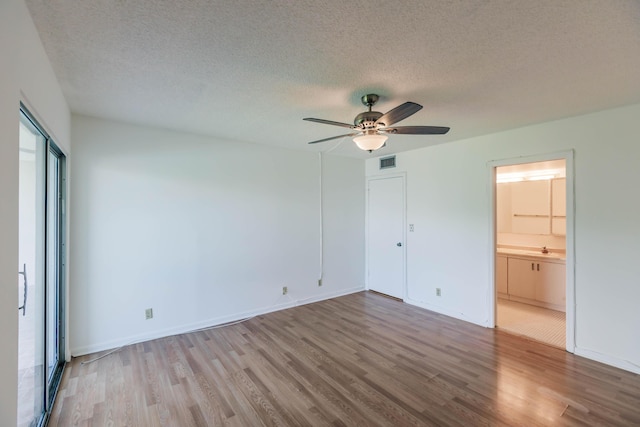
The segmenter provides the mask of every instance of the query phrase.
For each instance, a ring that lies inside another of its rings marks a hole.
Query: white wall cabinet
[[[497,292],[503,296],[507,296],[508,292],[508,258],[505,256],[496,256],[496,282]]]
[[[560,264],[545,262],[541,262],[535,265],[540,267],[536,272],[536,291],[535,298],[536,300],[559,306],[566,306],[566,296],[565,275],[566,269],[564,264]]]
[[[496,283],[497,292],[503,294],[504,286],[501,282],[500,271],[500,259],[507,259],[507,298],[512,300],[529,303],[558,310],[565,311],[566,302],[565,279],[566,268],[564,263],[542,261],[535,258],[521,258],[497,256]]]

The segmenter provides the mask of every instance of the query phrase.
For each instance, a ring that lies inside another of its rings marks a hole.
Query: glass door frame
[[[44,260],[43,267],[44,286],[43,293],[44,297],[42,318],[44,331],[42,350],[44,391],[42,396],[43,412],[37,416],[36,426],[44,426],[51,412],[63,371],[65,362],[65,345],[66,335],[65,331],[66,269],[66,194],[67,190],[66,169],[66,156],[23,103],[20,103],[20,116],[30,123],[44,138],[44,169],[44,237]],[[57,334],[52,341],[56,343],[54,366],[49,370],[49,353],[50,347],[49,338],[52,331]],[[50,194],[52,155],[57,163],[57,173],[54,177],[56,194]],[[56,272],[50,278],[50,258],[53,253]],[[50,206],[55,206],[55,217],[54,222],[50,221]],[[49,323],[50,308],[54,308],[53,325]],[[55,227],[55,237],[50,239],[50,226]],[[49,205],[50,197],[54,197],[55,205]],[[51,294],[56,298],[51,305],[49,299]],[[56,292],[50,294],[51,286],[55,287]]]
[[[64,319],[65,307],[66,232],[65,222],[66,214],[66,157],[56,144],[47,135],[47,160],[46,165],[47,181],[50,177],[51,166],[51,154],[56,158],[58,165],[56,180],[57,195],[46,194],[48,215],[49,197],[55,197],[56,205],[56,241],[55,256],[56,270],[55,283],[45,282],[47,299],[51,285],[56,286],[55,299],[53,306],[55,310],[54,321],[57,325],[50,325],[46,320],[45,331],[46,335],[45,339],[46,383],[46,399],[45,412],[47,418],[52,408],[58,387],[61,379],[65,361],[65,323]],[[48,357],[49,347],[48,340],[52,327],[58,333],[55,338],[57,358],[49,375]],[[45,231],[47,237],[45,243],[48,254],[50,249],[48,222],[48,216],[46,220],[47,227]],[[45,301],[45,320],[49,318],[49,301]],[[49,280],[49,259],[47,259],[45,271]]]

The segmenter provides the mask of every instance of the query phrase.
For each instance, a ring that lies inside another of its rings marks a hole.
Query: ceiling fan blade
[[[396,134],[419,135],[431,135],[446,134],[450,129],[449,127],[431,126],[402,126],[398,127],[381,129],[383,131],[390,134]]]
[[[314,144],[324,142],[331,140],[336,139],[358,135],[358,133],[352,133],[348,134],[340,135],[323,139],[310,142],[307,144]]]
[[[305,118],[302,120],[309,121],[323,124],[327,124],[337,126],[344,127],[352,129],[356,127],[355,126],[350,124],[321,119],[313,118]]]
[[[411,102],[406,102],[398,106],[384,114],[376,121],[376,124],[384,124],[384,126],[389,126],[402,120],[414,114],[418,111],[423,108],[421,105]]]

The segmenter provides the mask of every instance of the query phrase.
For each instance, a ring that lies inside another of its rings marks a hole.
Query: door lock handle
[[[28,283],[27,282],[27,277],[26,264],[23,264],[23,271],[19,271],[19,273],[18,274],[23,276],[23,304],[17,308],[19,309],[17,310],[22,310],[22,315],[25,316],[26,314],[27,292]]]
[[[400,243],[399,241],[396,245],[396,246],[401,247],[402,245],[401,241]]]

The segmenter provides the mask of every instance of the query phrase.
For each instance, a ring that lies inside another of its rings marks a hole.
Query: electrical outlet
[[[322,285],[322,279],[319,279],[318,282],[318,287],[321,287]]]
[[[441,288],[436,288],[436,296],[440,297],[441,295]]]
[[[149,308],[145,310],[145,316],[146,320],[152,319],[153,317],[153,309],[151,308]]]
[[[282,291],[282,295],[286,295],[288,292],[288,288],[287,286],[283,286]]]
[[[414,232],[414,224],[409,224],[409,230],[410,232]]]

